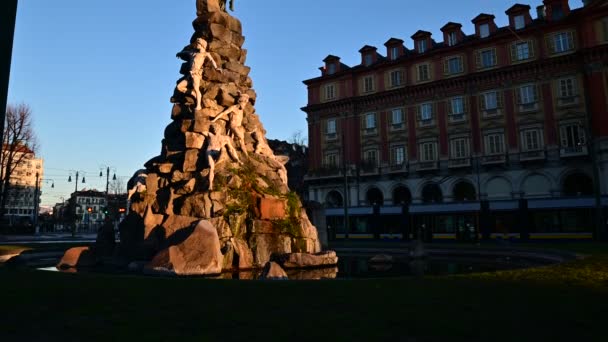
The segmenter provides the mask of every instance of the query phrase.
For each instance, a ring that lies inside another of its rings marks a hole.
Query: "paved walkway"
[[[96,233],[78,233],[74,236],[70,233],[39,233],[41,234],[23,235],[6,235],[0,234],[0,244],[27,243],[50,243],[73,242],[82,242],[95,241],[96,237]]]

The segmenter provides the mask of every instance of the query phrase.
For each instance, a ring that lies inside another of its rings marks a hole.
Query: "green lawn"
[[[593,254],[588,258],[559,265],[532,269],[458,276],[399,279],[274,282],[152,278],[95,274],[69,274],[11,270],[0,266],[0,301],[5,310],[0,323],[0,341],[64,340],[95,341],[119,340],[170,341],[258,340],[263,338],[269,340],[410,341],[605,341],[608,335],[604,322],[608,319],[608,244],[582,243],[563,245],[556,243],[545,246]],[[542,244],[535,243],[532,247],[543,248]]]

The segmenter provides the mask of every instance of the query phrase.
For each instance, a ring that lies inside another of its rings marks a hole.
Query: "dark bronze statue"
[[[220,0],[220,9],[224,11],[226,11],[226,0]],[[234,11],[234,5],[233,7],[234,0],[229,0],[229,7],[231,11]]]

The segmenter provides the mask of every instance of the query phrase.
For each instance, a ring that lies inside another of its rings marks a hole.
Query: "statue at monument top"
[[[226,11],[226,0],[220,0],[220,9],[224,11]],[[234,0],[229,0],[229,7],[231,11],[234,11]]]
[[[201,15],[206,12],[213,12],[219,10],[226,12],[226,0],[196,0],[197,11],[197,15]],[[234,0],[229,0],[228,6],[232,12],[234,10]]]

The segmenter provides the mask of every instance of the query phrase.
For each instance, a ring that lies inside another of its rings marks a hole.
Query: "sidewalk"
[[[96,237],[96,233],[78,233],[73,237],[71,233],[44,233],[28,235],[4,235],[0,234],[0,244],[27,243],[50,243],[73,242],[90,242],[95,241]]]

